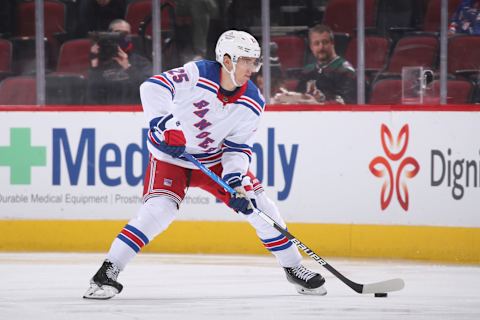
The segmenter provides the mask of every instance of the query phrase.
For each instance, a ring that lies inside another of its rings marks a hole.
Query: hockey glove
[[[184,153],[186,146],[186,140],[179,123],[171,114],[166,116],[154,119],[150,123],[149,139],[153,146],[159,150],[175,158],[179,157]]]
[[[235,179],[229,183],[230,187],[231,187],[237,192],[233,195],[232,195],[229,201],[229,206],[237,212],[241,212],[243,214],[248,215],[253,212],[253,208],[251,203],[244,188],[241,183],[240,179]]]

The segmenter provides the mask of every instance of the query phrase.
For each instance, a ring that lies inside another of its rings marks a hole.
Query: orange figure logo
[[[418,174],[420,167],[417,161],[412,157],[407,157],[403,158],[407,150],[409,138],[409,128],[407,124],[403,126],[395,141],[391,132],[385,124],[381,125],[381,140],[383,149],[385,153],[386,157],[380,156],[375,157],[369,164],[369,168],[373,175],[380,178],[385,177],[382,187],[380,200],[381,204],[381,209],[384,210],[388,207],[391,201],[395,189],[399,203],[404,210],[408,212],[409,200],[409,195],[407,185],[405,180],[413,178]],[[396,174],[394,175],[390,161],[400,161]],[[409,171],[407,166],[413,167]]]

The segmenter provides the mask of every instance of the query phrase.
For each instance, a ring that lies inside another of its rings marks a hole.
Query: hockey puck
[[[386,297],[389,295],[386,293],[375,293],[374,296],[378,298],[379,297]]]

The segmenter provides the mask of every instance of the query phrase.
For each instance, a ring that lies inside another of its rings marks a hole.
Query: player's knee
[[[142,207],[139,212],[137,216],[138,223],[145,226],[148,229],[150,229],[150,233],[149,238],[153,238],[168,228],[168,227],[175,218],[178,211],[177,205],[172,199],[165,197],[156,197],[148,200]]]

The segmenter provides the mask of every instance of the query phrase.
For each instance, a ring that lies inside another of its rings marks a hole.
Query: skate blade
[[[90,286],[86,292],[83,296],[84,300],[85,299],[106,300],[111,298],[118,294],[118,290],[115,288],[111,286],[105,285],[101,287],[94,283],[90,285]]]
[[[310,289],[302,287],[298,285],[295,285],[295,287],[298,293],[306,295],[316,295],[323,296],[327,294],[327,290],[326,290],[324,285],[314,289]]]

